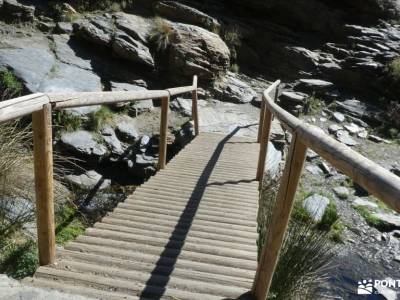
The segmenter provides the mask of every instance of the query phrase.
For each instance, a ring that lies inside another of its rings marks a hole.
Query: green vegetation
[[[236,61],[237,57],[237,50],[239,46],[240,48],[241,42],[241,34],[239,29],[240,28],[235,25],[230,25],[232,26],[227,26],[223,31],[222,38],[225,42],[231,52],[231,60],[232,62]]]
[[[15,77],[11,71],[4,69],[0,71],[0,101],[1,101],[17,97],[22,93],[23,87],[20,81]]]
[[[240,68],[238,64],[235,63],[230,66],[230,71],[235,73],[239,73]]]
[[[113,113],[112,112],[108,107],[104,106],[102,106],[99,110],[90,114],[89,115],[89,119],[87,123],[87,126],[90,130],[97,131],[106,123],[111,121],[113,117]]]
[[[400,58],[395,58],[387,67],[387,71],[389,76],[393,81],[400,82]]]
[[[86,227],[80,216],[79,216],[76,208],[72,205],[67,205],[61,212],[57,219],[56,236],[56,243],[61,245],[65,245],[69,241],[73,240],[78,236],[84,233]]]
[[[21,279],[25,277],[33,275],[38,265],[38,261],[37,248],[35,242],[31,240],[28,240],[20,244],[10,244],[5,247],[0,255],[0,273],[4,273],[11,277],[17,279]]]
[[[272,282],[268,299],[314,299],[313,291],[322,279],[327,269],[327,267],[333,255],[334,248],[329,241],[329,237],[328,233],[317,229],[310,216],[298,200],[295,205],[288,229],[285,235],[284,241]],[[258,242],[260,254],[262,244],[263,244],[268,234],[268,227],[271,221],[279,179],[271,180],[270,178],[265,181],[270,183],[264,186],[262,192],[260,199],[260,206],[258,218],[258,224],[259,238]],[[300,188],[300,194],[297,198],[302,200],[309,194]]]
[[[156,50],[160,52],[165,51],[172,42],[172,40],[174,36],[174,30],[172,26],[167,20],[157,17],[154,22],[154,26],[151,31],[149,36],[149,40],[155,45]]]
[[[306,114],[315,114],[321,111],[323,107],[323,101],[313,95],[306,99],[305,104],[303,108],[303,113]]]
[[[80,116],[76,116],[67,111],[63,110],[59,111],[56,111],[53,122],[54,126],[58,129],[68,132],[72,132],[77,130],[82,127],[82,120]]]
[[[374,227],[380,231],[384,232],[392,230],[391,229],[391,228],[388,224],[381,220],[373,216],[373,215],[369,210],[367,207],[361,206],[355,206],[355,210],[361,215],[370,226]]]
[[[322,218],[318,223],[317,225],[319,229],[327,231],[329,231],[334,223],[339,219],[339,217],[337,213],[337,209],[335,204],[334,204],[331,200],[326,208],[326,209]]]
[[[329,235],[331,240],[337,243],[343,243],[343,234],[345,227],[345,225],[341,222],[338,219],[336,222],[332,224]]]

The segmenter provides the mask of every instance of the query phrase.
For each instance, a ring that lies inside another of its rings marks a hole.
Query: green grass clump
[[[343,243],[343,234],[345,227],[343,223],[338,220],[336,222],[332,224],[329,234],[331,240],[337,243]]]
[[[111,110],[107,107],[106,106],[102,106],[98,111],[90,113],[89,115],[89,119],[87,123],[87,127],[91,130],[96,131],[100,130],[103,125],[112,120],[113,116],[113,114]]]
[[[318,223],[318,228],[321,230],[329,231],[331,228],[331,227],[339,218],[336,206],[331,200],[326,208],[326,209],[322,218]]]
[[[61,245],[65,245],[69,241],[73,240],[80,235],[83,234],[86,228],[85,223],[81,219],[80,215],[77,213],[77,209],[72,205],[66,205],[57,218],[56,235],[56,243]]]
[[[159,17],[157,17],[156,19],[155,17],[154,25],[149,35],[149,39],[151,43],[155,46],[156,50],[160,52],[165,51],[172,42],[172,40],[174,36],[174,30],[172,26],[168,21],[163,19]]]
[[[9,99],[20,96],[23,90],[23,87],[21,82],[15,77],[11,71],[7,70],[0,70],[0,101]]]
[[[387,67],[388,74],[394,81],[399,82],[400,82],[400,58],[396,58],[389,63]]]
[[[72,132],[77,130],[82,127],[82,118],[78,116],[76,116],[67,111],[61,110],[63,111],[57,111],[55,115],[54,121],[53,121],[55,126],[64,131],[68,132]]]
[[[354,206],[355,210],[362,216],[367,223],[369,225],[373,227],[374,227],[380,231],[385,232],[389,231],[393,228],[385,222],[373,216],[373,214],[366,207],[362,206]]]
[[[36,270],[38,266],[38,259],[37,248],[35,242],[31,240],[29,240],[19,245],[11,244],[4,250],[0,257],[0,273],[4,273],[11,277],[17,279],[21,279],[25,277],[33,275]]]
[[[303,109],[303,113],[306,114],[315,114],[319,112],[323,109],[323,101],[320,99],[313,95],[306,99]]]

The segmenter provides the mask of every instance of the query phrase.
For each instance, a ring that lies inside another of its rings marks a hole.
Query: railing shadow
[[[222,140],[218,144],[201,174],[177,223],[174,230],[171,234],[168,241],[165,246],[163,251],[160,255],[158,260],[155,264],[150,277],[147,281],[144,288],[139,295],[140,299],[162,299],[169,281],[169,278],[173,271],[178,258],[181,252],[195,216],[197,212],[201,200],[207,188],[207,182],[213,171],[225,146],[232,137],[242,129],[252,125],[237,127]],[[173,237],[178,235],[183,237],[178,247],[176,241]],[[235,299],[251,299],[247,293]],[[164,277],[163,282],[161,279],[160,273]],[[167,267],[164,262],[169,262]],[[155,289],[160,291],[156,294]],[[226,300],[234,300],[230,299],[226,298]]]

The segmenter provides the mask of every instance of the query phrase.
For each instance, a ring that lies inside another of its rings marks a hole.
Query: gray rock
[[[367,200],[360,198],[356,198],[352,203],[353,206],[364,206],[368,207],[372,209],[377,209],[378,207],[378,205],[377,204]]]
[[[174,36],[174,42],[169,45],[168,52],[168,59],[165,66],[172,76],[177,79],[182,77],[191,79],[194,75],[198,75],[200,79],[208,80],[212,80],[218,75],[226,72],[230,64],[230,51],[226,44],[218,35],[197,26],[182,24],[173,24]]]
[[[331,173],[331,167],[325,162],[323,161],[318,164],[321,169],[326,175],[330,175]]]
[[[16,280],[9,278],[5,275],[0,275],[0,299],[3,300],[42,300],[94,300],[93,298],[89,298],[77,295],[73,295],[64,293],[58,291],[33,287],[28,284],[23,284]],[[24,279],[30,281],[34,279]]]
[[[126,34],[118,34],[113,41],[112,46],[113,52],[115,56],[153,68],[154,66],[154,61],[152,56],[148,47],[142,44],[141,42],[134,39]]]
[[[136,15],[132,14],[128,14],[121,12],[119,12],[113,15],[116,28],[120,31],[130,36],[134,39],[139,41],[146,46],[148,43],[148,37],[152,30],[154,25],[153,23],[154,19],[152,18],[146,18]]]
[[[332,134],[335,134],[337,131],[342,130],[343,130],[343,127],[335,124],[333,124],[328,127],[328,132]]]
[[[68,34],[68,35],[72,34],[73,30],[73,28],[72,23],[66,22],[59,22],[56,24],[56,28],[55,28],[58,33],[64,34]]]
[[[142,153],[145,153],[150,143],[150,137],[147,135],[143,135],[140,140],[140,143],[139,148]]]
[[[391,214],[387,213],[376,213],[372,215],[373,217],[377,218],[386,224],[387,224],[387,226],[393,229],[400,229],[400,216],[398,215]]]
[[[192,114],[192,100],[190,99],[186,99],[179,97],[173,101],[172,100],[170,105],[172,109],[178,111],[184,116],[190,117]]]
[[[400,166],[396,165],[393,165],[390,170],[391,172],[400,177]]]
[[[75,132],[69,133],[63,133],[60,140],[63,146],[72,151],[76,154],[80,156],[92,156],[97,158],[101,158],[107,154],[107,150],[105,146],[97,142],[93,134],[84,130],[80,130]]]
[[[303,104],[308,95],[303,93],[297,92],[287,91],[283,91],[280,96],[280,99],[283,104]]]
[[[336,132],[336,136],[337,140],[338,140],[348,146],[354,146],[359,144],[352,138],[350,136],[348,132],[343,130],[340,130]]]
[[[313,194],[315,195],[310,196],[305,199],[303,203],[303,207],[308,211],[313,220],[317,222],[321,221],[322,218],[328,205],[330,200],[327,198],[323,196],[317,194]]]
[[[319,155],[317,153],[310,149],[308,149],[307,152],[306,157],[308,161],[312,161],[314,159],[319,157]]]
[[[147,85],[145,81],[141,80],[137,80],[135,84],[125,83],[123,83],[111,81],[111,90],[114,91],[147,91]],[[150,111],[154,109],[153,100],[151,99],[146,99],[148,100],[144,100],[136,101],[132,103],[126,103],[118,105],[116,106],[129,106],[131,111],[133,112],[135,116],[136,116],[144,112]]]
[[[135,164],[140,167],[155,166],[158,160],[155,157],[146,155],[142,153],[143,154],[136,154],[136,157]]]
[[[336,112],[333,113],[333,118],[336,122],[341,123],[345,121],[345,117],[342,113]]]
[[[117,137],[114,130],[111,126],[106,126],[101,129],[101,133],[106,144],[113,154],[120,155],[124,154],[124,148],[123,146]]]
[[[26,222],[33,221],[35,214],[35,206],[30,200],[20,197],[9,197],[5,196],[0,198],[0,207],[4,218],[12,223],[16,220],[26,219]]]
[[[215,32],[219,32],[220,26],[219,22],[214,18],[192,7],[173,1],[159,1],[155,6],[155,10],[157,14],[171,20],[188,24],[196,25],[204,28],[210,31]]]
[[[338,186],[338,187],[333,188],[334,193],[341,199],[347,199],[349,197],[350,193],[349,189],[347,188],[342,186]]]
[[[356,135],[360,138],[363,138],[364,139],[368,137],[368,133],[365,129],[361,131]]]
[[[377,108],[371,105],[361,102],[358,100],[353,99],[351,100],[346,100],[342,102],[338,101],[336,101],[338,111],[339,110],[345,112],[345,113],[357,118],[361,119],[372,120],[379,120],[378,116],[381,111]]]
[[[91,190],[95,188],[99,190],[105,189],[111,185],[111,180],[107,179],[104,179],[102,175],[93,170],[91,170],[79,175],[67,175],[65,176],[65,180],[69,183],[83,190]]]
[[[352,123],[348,125],[344,125],[344,127],[348,132],[352,134],[355,134],[359,133],[362,129],[357,125],[353,123]]]
[[[384,142],[384,139],[379,137],[375,135],[370,135],[369,134],[368,139],[376,143],[380,143]]]
[[[118,137],[124,141],[132,143],[137,141],[139,137],[139,134],[135,124],[126,122],[127,121],[123,121],[123,122],[118,123],[116,127],[116,133]]]
[[[220,99],[220,100],[229,102],[238,103],[246,103],[250,102],[257,97],[257,93],[246,83],[239,78],[237,74],[230,72],[228,72],[226,76],[221,80],[215,83],[214,90]]]
[[[90,42],[101,46],[108,47],[110,46],[113,38],[114,32],[111,19],[110,19],[105,16],[96,16],[88,20],[86,20],[79,24],[78,23],[77,35],[82,38]]]
[[[300,79],[299,82],[299,87],[297,88],[302,89],[308,91],[317,91],[330,89],[334,86],[332,82],[330,82],[318,79]]]
[[[101,109],[101,105],[95,105],[91,106],[84,106],[82,107],[68,108],[64,110],[75,116],[83,117],[83,118],[88,116],[89,115],[98,111]]]
[[[3,12],[7,17],[19,20],[26,21],[33,21],[34,19],[35,11],[35,7],[31,5],[25,5],[24,6],[23,1],[17,0],[4,0],[2,8]]]
[[[305,169],[309,172],[314,175],[321,175],[323,173],[321,169],[318,167],[314,165],[307,165]]]

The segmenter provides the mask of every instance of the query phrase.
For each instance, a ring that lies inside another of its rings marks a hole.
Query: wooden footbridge
[[[308,147],[315,151],[337,168],[394,209],[400,212],[400,179],[391,173],[326,135],[318,128],[305,124],[275,104],[278,94],[279,80],[264,92],[260,116],[258,141],[236,136],[239,127],[228,135],[200,133],[197,108],[197,78],[192,86],[157,91],[50,94],[36,94],[0,102],[0,123],[31,114],[33,123],[39,259],[40,265],[33,278],[24,280],[28,284],[100,299],[196,299],[200,300],[227,299],[266,299],[293,205],[294,197]],[[61,249],[55,247],[51,110],[82,106],[144,100],[145,99],[161,99],[159,171],[109,214],[82,235]],[[272,114],[276,116],[291,133],[292,137],[268,235],[261,254],[257,255],[257,214],[260,183],[263,179]],[[166,165],[166,155],[169,100],[171,96],[192,92],[192,111],[196,138]]]

